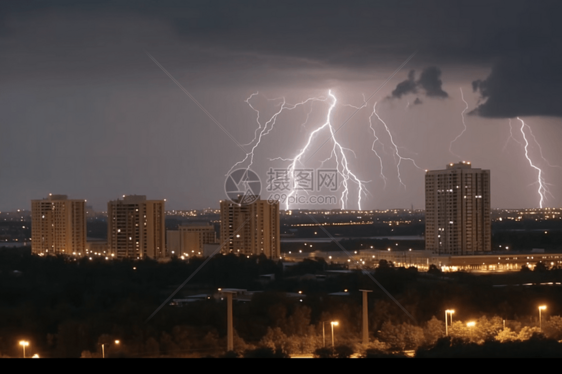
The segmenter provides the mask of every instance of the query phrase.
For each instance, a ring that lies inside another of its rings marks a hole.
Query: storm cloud
[[[427,97],[434,98],[446,98],[450,96],[442,89],[441,72],[439,68],[433,66],[424,69],[421,74],[420,78],[416,81],[415,78],[415,71],[411,70],[408,75],[408,79],[400,82],[392,92],[389,98],[400,98],[405,95],[412,94],[416,94],[420,92],[424,93]],[[421,101],[418,97],[414,104],[421,104]]]

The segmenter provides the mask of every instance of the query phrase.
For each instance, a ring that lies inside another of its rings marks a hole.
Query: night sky
[[[545,193],[544,207],[562,206],[562,110],[562,3],[558,1],[485,0],[291,1],[79,1],[20,1],[0,2],[0,210],[30,209],[30,201],[54,193],[87,200],[97,210],[106,210],[107,202],[128,193],[146,195],[150,199],[167,199],[167,209],[218,208],[224,193],[225,175],[235,163],[244,159],[258,128],[255,108],[262,125],[279,110],[283,96],[288,106],[315,96],[326,98],[283,111],[255,151],[252,167],[266,186],[268,168],[286,168],[289,163],[271,158],[292,158],[304,148],[311,131],[325,123],[330,106],[329,90],[338,99],[330,117],[338,142],[345,148],[350,170],[365,183],[367,192],[362,198],[362,209],[424,208],[424,169],[444,169],[449,162],[471,161],[473,167],[491,170],[492,208],[531,208],[539,206],[538,172],[526,158],[519,117],[527,123],[528,154],[551,194]],[[334,147],[325,130],[312,139],[310,151],[305,154],[301,168],[318,168]],[[404,158],[399,165],[403,184],[399,183],[396,151],[382,123],[372,116],[375,101],[377,114],[386,122],[401,157],[413,159],[420,169]],[[350,183],[348,209],[357,209],[357,185]],[[369,124],[370,115],[379,140],[374,146],[381,158],[386,181],[381,176],[381,163],[372,149],[375,138]],[[464,110],[467,130],[451,145],[464,129],[461,114]],[[335,168],[334,158],[322,166]],[[319,205],[300,208],[339,208]],[[461,99],[461,88],[469,108]]]

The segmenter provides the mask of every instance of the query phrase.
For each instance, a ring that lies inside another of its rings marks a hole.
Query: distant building
[[[184,225],[179,227],[178,230],[167,230],[167,250],[170,255],[178,255],[178,256],[186,254],[191,255],[202,255],[204,251],[204,245],[218,243],[214,226],[208,224],[206,225]]]
[[[32,236],[32,253],[41,254],[69,254],[84,255],[86,247],[86,221],[85,200],[69,200],[66,195],[52,195],[42,200],[32,200],[32,224],[31,228]]]
[[[108,243],[109,251],[116,258],[129,258],[140,259],[146,256],[153,259],[160,259],[166,257],[165,238],[165,219],[164,200],[147,200],[145,196],[131,195],[108,203]]]
[[[463,161],[456,164],[449,164],[445,170],[426,171],[425,180],[426,214],[426,229],[425,233],[426,249],[438,254],[467,255],[491,251],[491,218],[490,195],[490,170],[472,169],[470,162]]]
[[[278,258],[280,255],[280,233],[279,202],[270,204],[268,201],[260,199],[249,205],[245,205],[230,201],[220,201],[221,215],[220,241],[222,252],[230,252],[251,255],[265,254],[269,258]]]

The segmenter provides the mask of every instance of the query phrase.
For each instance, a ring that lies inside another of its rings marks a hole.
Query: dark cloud
[[[448,95],[442,88],[442,82],[440,78],[441,74],[441,70],[436,67],[428,67],[423,71],[417,84],[424,89],[427,96],[432,97],[446,98]]]
[[[417,92],[417,84],[415,81],[415,71],[411,70],[408,75],[408,79],[404,81],[399,83],[393,91],[392,90],[391,96],[396,98],[400,98],[404,95]]]
[[[445,98],[449,96],[442,88],[441,71],[438,67],[428,67],[423,70],[420,77],[416,82],[415,77],[415,71],[411,70],[408,75],[408,79],[400,82],[392,92],[389,98],[400,98],[405,95],[410,94],[415,94],[420,91],[424,92],[426,96],[430,97]],[[415,104],[422,104],[421,100],[417,97]]]
[[[471,113],[485,117],[508,118],[519,116],[562,116],[562,54],[555,48],[512,56],[506,56],[494,65],[492,72],[486,79],[473,82],[474,91],[480,95],[480,104]]]

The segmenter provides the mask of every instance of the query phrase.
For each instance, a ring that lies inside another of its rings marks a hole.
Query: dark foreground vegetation
[[[166,305],[150,319],[151,315],[205,260],[195,257],[187,261],[174,259],[167,263],[151,261],[114,261],[31,256],[18,249],[0,250],[0,357],[22,357],[20,340],[28,340],[27,356],[37,353],[41,357],[101,357],[103,343],[105,357],[286,357],[290,355],[308,355],[318,357],[404,357],[404,352],[417,350],[416,357],[457,357],[464,352],[477,356],[490,355],[489,350],[503,353],[508,345],[534,355],[528,342],[543,344],[548,354],[560,357],[557,341],[562,339],[562,287],[554,284],[562,281],[562,270],[545,267],[540,270],[478,276],[465,273],[420,273],[415,269],[396,268],[383,262],[371,275],[402,305],[412,318],[391,300],[367,275],[360,272],[330,274],[324,272],[332,267],[322,259],[311,260],[283,269],[282,263],[261,257],[220,255],[210,260],[173,299],[207,293],[209,298],[180,307]],[[226,305],[217,292],[217,288],[240,288],[258,292],[247,302],[234,304],[235,351],[226,353]],[[369,296],[369,346],[361,346],[361,289],[371,289]],[[444,312],[454,308],[453,323],[448,326],[449,335],[455,339],[442,343],[445,333]],[[340,322],[334,329],[335,348],[332,350],[331,320]],[[538,305],[548,306],[541,316],[542,330],[539,327]],[[267,282],[258,278],[265,274],[274,274],[275,280]],[[347,289],[350,295],[329,295]],[[315,275],[323,274],[327,277],[320,281]],[[475,321],[473,328],[466,325],[467,321]],[[550,282],[554,285],[538,285]]]

